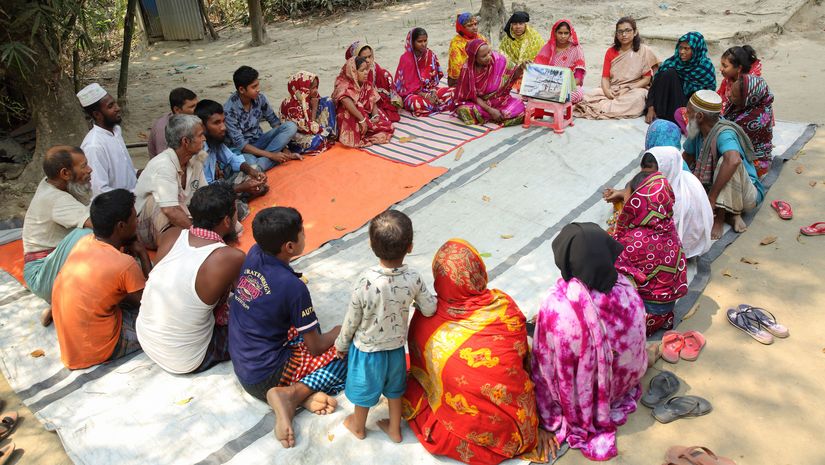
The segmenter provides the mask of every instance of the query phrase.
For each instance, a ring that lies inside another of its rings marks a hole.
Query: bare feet
[[[291,387],[273,388],[267,392],[267,401],[271,408],[275,411],[276,417],[274,432],[276,437],[280,442],[284,448],[292,448],[295,444],[295,438],[291,423],[295,413],[296,407],[295,403],[291,394]]]
[[[733,228],[736,233],[741,233],[747,230],[747,225],[742,218],[741,215],[732,215],[730,221]]]
[[[402,440],[402,436],[401,431],[399,427],[394,430],[390,428],[390,423],[389,419],[378,420],[377,425],[385,432],[392,441],[399,444]]]
[[[714,220],[711,232],[711,239],[716,240],[720,239],[722,235],[724,224],[724,214],[718,214],[714,216]]]
[[[325,415],[334,412],[338,402],[333,398],[322,392],[316,392],[305,400],[302,404],[303,407],[313,413],[319,415]]]
[[[47,327],[51,325],[53,320],[52,317],[52,310],[50,306],[49,308],[43,311],[40,316],[40,321],[42,325],[42,326]]]
[[[366,436],[366,431],[364,427],[359,427],[361,428],[355,426],[355,419],[353,414],[351,414],[346,417],[344,421],[344,425],[354,436],[360,440],[363,440]]]

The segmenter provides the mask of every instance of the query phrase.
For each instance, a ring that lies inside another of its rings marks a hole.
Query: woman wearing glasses
[[[635,20],[630,17],[624,17],[617,21],[613,45],[605,54],[602,77],[600,87],[588,89],[582,101],[575,109],[576,116],[591,119],[613,119],[639,117],[645,108],[648,90],[653,73],[658,66],[659,60],[651,49],[641,43]]]

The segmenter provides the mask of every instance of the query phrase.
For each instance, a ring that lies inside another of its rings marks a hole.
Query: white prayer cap
[[[719,113],[722,108],[722,98],[715,91],[709,90],[699,90],[694,93],[689,100],[697,109],[711,113]]]
[[[77,97],[79,100],[82,107],[87,107],[101,100],[107,95],[107,91],[101,87],[98,83],[92,83],[85,87],[77,93]]]

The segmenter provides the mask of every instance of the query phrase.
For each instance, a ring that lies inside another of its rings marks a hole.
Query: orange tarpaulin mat
[[[270,190],[268,194],[250,202],[251,213],[243,223],[244,231],[240,241],[242,249],[246,251],[254,244],[251,226],[255,214],[262,209],[272,206],[289,206],[298,209],[303,218],[306,237],[305,255],[331,240],[337,239],[367,223],[370,219],[390,206],[408,197],[429,182],[447,171],[443,168],[426,165],[411,167],[387,161],[355,149],[348,149],[338,144],[330,150],[316,157],[306,157],[301,161],[292,161],[268,171]]]
[[[448,169],[426,165],[411,167],[388,161],[355,149],[348,149],[338,144],[327,152],[314,157],[306,157],[301,161],[292,161],[268,171],[270,191],[263,197],[253,200],[250,204],[251,214],[243,221],[244,231],[240,240],[240,248],[246,252],[254,243],[252,232],[252,220],[259,210],[272,206],[290,206],[299,210],[303,217],[306,236],[305,255],[329,241],[340,237],[359,228],[377,214],[394,204],[408,197],[432,180],[445,173]],[[22,240],[0,246],[0,267],[23,283],[23,264]]]

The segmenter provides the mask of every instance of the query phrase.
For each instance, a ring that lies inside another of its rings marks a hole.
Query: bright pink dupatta
[[[515,68],[508,69],[506,57],[492,50],[492,63],[482,72],[476,75],[475,68],[476,55],[481,46],[488,44],[482,39],[474,39],[468,43],[465,49],[468,56],[467,61],[462,68],[458,79],[457,90],[457,100],[459,104],[463,102],[474,102],[478,96],[489,98],[498,93],[509,93],[509,86],[502,84],[503,78],[512,76]],[[510,76],[505,75],[509,72]]]
[[[412,34],[413,30],[408,32],[405,44],[405,53],[401,56],[397,70],[395,74],[395,83],[398,94],[403,98],[411,94],[416,94],[422,92],[430,92],[437,88],[438,84],[444,75],[438,60],[437,55],[428,48],[424,54],[420,57],[415,56],[412,40]]]

